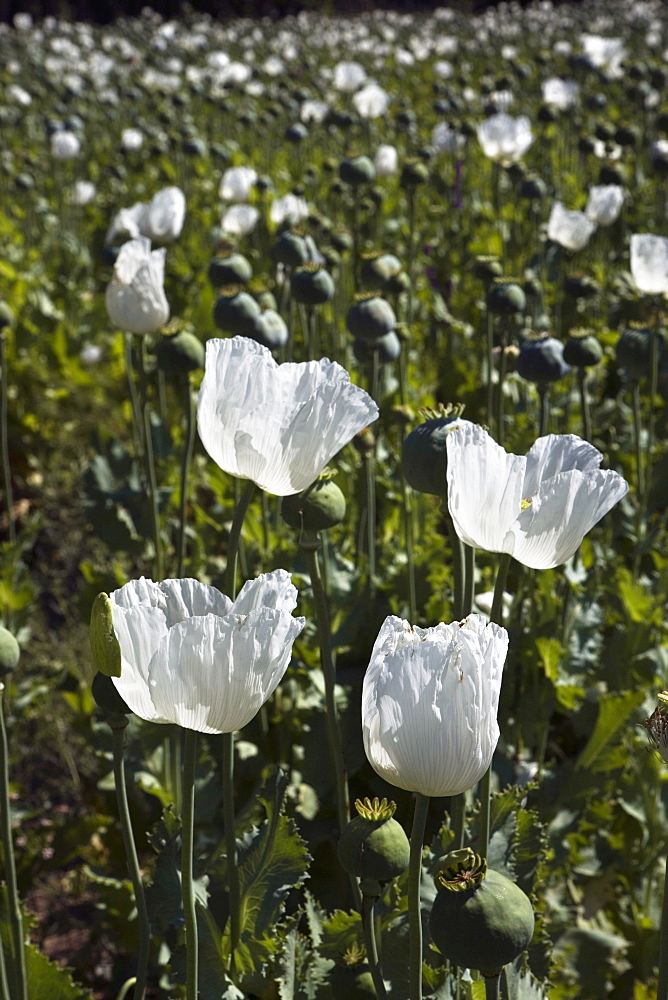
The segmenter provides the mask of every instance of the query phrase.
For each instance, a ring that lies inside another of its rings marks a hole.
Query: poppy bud
[[[649,377],[650,369],[651,348],[653,332],[646,328],[639,326],[630,326],[622,332],[616,346],[616,357],[618,365],[626,372],[628,378],[635,380],[644,377]],[[659,334],[658,355],[660,361],[663,355],[664,339],[663,333]]]
[[[91,608],[90,631],[90,642],[93,662],[98,672],[109,677],[121,675],[121,649],[113,626],[112,605],[109,596],[105,593],[99,593],[95,599]]]
[[[345,516],[346,508],[345,496],[338,486],[330,479],[320,479],[304,491],[284,497],[281,504],[281,514],[288,525],[296,531],[316,531],[325,530],[341,522]]]
[[[15,637],[9,630],[0,625],[0,678],[4,677],[17,667],[20,657],[20,647]]]
[[[309,257],[308,247],[303,236],[293,231],[287,230],[280,234],[280,235],[270,251],[271,256],[275,263],[279,263],[291,267],[298,267],[305,263]]]
[[[377,340],[370,341],[359,338],[353,341],[353,353],[359,364],[367,364],[373,361],[373,353],[377,352],[379,363],[389,363],[398,359],[401,353],[401,342],[395,330],[390,332]]]
[[[104,712],[112,716],[118,715],[123,716],[130,714],[131,710],[117,690],[109,676],[99,671],[95,675],[91,687],[91,692],[96,703]]]

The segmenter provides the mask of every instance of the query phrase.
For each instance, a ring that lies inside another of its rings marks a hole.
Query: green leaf
[[[619,731],[627,722],[632,713],[641,705],[646,695],[644,690],[626,692],[619,695],[609,696],[603,696],[595,726],[590,738],[580,755],[576,764],[576,769],[591,768],[601,752],[615,737]]]
[[[560,642],[553,638],[542,636],[535,640],[536,645],[541,663],[546,676],[550,680],[556,683],[559,675],[559,664],[563,654],[563,649]]]
[[[340,958],[351,946],[363,944],[363,932],[361,916],[358,912],[347,912],[338,910],[333,912],[330,918],[324,924],[322,930],[322,940],[319,947],[320,954],[331,959]]]
[[[621,569],[618,575],[617,584],[621,600],[627,614],[633,622],[649,624],[653,619],[656,611],[655,598],[646,588],[635,582],[628,570]]]
[[[240,884],[240,945],[236,957],[237,967],[242,972],[260,971],[257,963],[266,960],[266,955],[252,954],[255,943],[261,943],[261,953],[273,954],[281,944],[276,935],[276,925],[283,912],[285,901],[292,887],[302,884],[307,875],[310,857],[292,819],[285,816],[283,802],[288,780],[281,768],[276,768],[265,784],[258,797],[266,812],[266,821],[258,828],[254,828],[244,839],[240,847],[237,860]]]

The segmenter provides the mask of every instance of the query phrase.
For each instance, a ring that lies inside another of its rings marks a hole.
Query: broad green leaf
[[[559,664],[563,653],[563,649],[560,642],[553,638],[542,636],[535,640],[541,663],[546,676],[556,684],[559,674]]]
[[[353,945],[359,945],[363,943],[363,931],[361,917],[358,912],[347,912],[338,910],[333,912],[330,918],[323,924],[322,933],[322,940],[319,947],[320,954],[331,959],[335,959],[341,956]]]
[[[576,769],[590,768],[604,748],[613,740],[621,728],[625,725],[632,714],[642,703],[646,695],[644,690],[626,692],[620,695],[604,696],[601,702],[597,720],[590,738],[580,755],[576,764]]]

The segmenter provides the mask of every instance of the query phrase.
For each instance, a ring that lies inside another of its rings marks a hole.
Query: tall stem
[[[240,887],[237,868],[237,846],[235,829],[234,782],[234,741],[232,733],[224,733],[223,738],[223,772],[222,770],[224,831],[226,850],[228,878],[230,933],[230,973],[234,972],[234,954],[240,939]]]
[[[422,1000],[422,926],[420,902],[420,889],[422,866],[422,854],[425,828],[429,804],[429,797],[416,792],[415,808],[410,841],[410,854],[408,878],[408,903],[409,925],[409,966],[410,1000]]]
[[[320,654],[325,686],[326,716],[327,734],[335,777],[339,833],[342,832],[349,820],[349,804],[347,782],[338,722],[338,714],[335,695],[335,671],[332,656],[329,611],[320,573],[315,541],[311,541],[307,550],[309,570],[313,592],[320,647]]]
[[[412,498],[404,476],[400,468],[399,474],[401,490],[405,537],[409,594],[409,618],[412,623],[416,622],[417,612],[417,602],[415,573]]]
[[[163,558],[160,531],[157,482],[153,449],[146,367],[146,337],[140,337],[140,346],[139,359],[142,393],[142,401],[144,436],[144,454],[149,497],[151,508],[155,554],[155,573],[159,581],[163,579]]]
[[[186,949],[186,1000],[198,1000],[198,937],[193,879],[194,826],[195,774],[197,755],[198,732],[186,728],[185,732],[184,751],[181,872],[182,878],[182,895],[185,927]]]
[[[500,973],[494,976],[484,976],[485,988],[485,996],[486,1000],[500,1000],[501,993],[500,992],[500,980],[501,976]]]
[[[657,320],[656,329],[652,331],[651,338],[650,357],[649,394],[649,411],[647,437],[646,460],[646,469],[644,487],[644,492],[642,498],[642,513],[647,519],[649,497],[651,489],[652,477],[652,456],[655,434],[656,410],[655,406],[658,387],[658,371],[660,336],[660,312],[657,312]]]
[[[464,590],[462,606],[462,617],[466,617],[471,613],[473,605],[475,593],[475,548],[462,542],[464,554]]]
[[[636,380],[633,385],[632,393],[633,413],[634,443],[636,463],[637,479],[636,487],[639,500],[641,502],[644,495],[644,474],[643,451],[641,441],[641,410],[640,389],[639,382]],[[642,518],[642,508],[640,515]]]
[[[479,854],[486,859],[489,849],[490,827],[491,787],[491,764],[480,783],[480,843]],[[502,553],[499,560],[490,617],[490,621],[503,625],[503,597],[508,570],[512,556],[506,553]]]
[[[4,863],[12,944],[14,977],[17,990],[15,1000],[28,1000],[23,922],[18,889],[11,822],[11,814],[9,796],[8,745],[4,714],[4,683],[0,683],[0,830],[4,851]]]
[[[182,579],[184,567],[186,544],[186,516],[188,496],[189,473],[194,444],[195,430],[195,406],[189,377],[186,375],[184,383],[184,398],[186,417],[186,428],[185,443],[182,458],[180,492],[180,517],[177,576]]]
[[[245,485],[235,510],[228,540],[227,559],[225,578],[225,592],[230,599],[234,600],[236,596],[237,559],[239,542],[245,516],[255,489],[255,483],[248,479]]]
[[[375,544],[375,494],[374,461],[373,452],[364,456],[367,511],[367,539],[368,561],[368,580],[369,597],[372,601],[375,596],[376,557]]]
[[[129,720],[124,716],[118,715],[109,721],[112,731],[113,768],[116,796],[122,835],[128,869],[133,888],[138,919],[139,939],[138,965],[134,993],[134,1000],[142,1000],[145,994],[148,969],[150,942],[150,926],[143,883],[135,843],[128,802],[125,777],[124,754],[125,730]]]
[[[447,502],[444,498],[441,507],[446,523],[451,547],[453,571],[453,599],[452,616],[454,620],[459,620],[463,617],[464,597],[465,592],[464,559],[463,544],[457,533],[452,519],[447,508]]]
[[[548,387],[546,383],[539,383],[537,387],[539,396],[539,436],[544,436],[548,434],[549,418],[549,406]]]
[[[14,507],[8,439],[8,383],[6,337],[5,333],[0,333],[0,367],[1,371],[0,398],[0,425],[2,460],[2,470],[8,521],[8,536],[11,546],[16,542],[16,532],[14,516]]]
[[[499,376],[497,385],[496,430],[498,444],[503,445],[504,437],[504,403],[503,388],[506,375],[507,363],[507,355],[506,351],[508,343],[508,335],[507,328],[502,323],[501,332],[501,351],[499,361]]]
[[[377,951],[374,920],[374,906],[377,897],[373,897],[363,894],[362,899],[361,914],[362,918],[364,939],[367,954],[367,958],[378,1000],[384,1000],[387,996]]]
[[[124,343],[126,371],[133,418],[133,434],[138,455],[143,455],[144,451],[144,435],[143,422],[140,403],[133,372],[132,334],[128,333],[123,333]]]
[[[6,966],[4,949],[0,940],[0,1000],[11,1000],[7,978]]]
[[[487,423],[491,428],[493,419],[493,404],[494,396],[493,367],[494,327],[494,314],[487,308],[486,351],[487,375]]]
[[[586,386],[586,380],[587,374],[585,368],[578,368],[578,383],[582,418],[583,438],[588,441],[591,441],[592,430],[591,425],[591,418]]]

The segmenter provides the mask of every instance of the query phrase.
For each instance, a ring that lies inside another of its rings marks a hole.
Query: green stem
[[[591,441],[592,430],[591,427],[591,418],[586,386],[586,369],[578,368],[578,383],[582,418],[583,438],[588,441]]]
[[[500,973],[494,976],[484,976],[485,988],[485,996],[486,1000],[500,1000]]]
[[[503,626],[503,597],[509,568],[512,557],[509,553],[501,553],[498,565],[490,617],[490,621]]]
[[[446,523],[451,547],[453,575],[453,597],[452,616],[454,620],[461,620],[463,616],[465,585],[463,544],[457,533],[452,519],[447,508],[447,502],[444,498],[441,507]]]
[[[11,1000],[7,978],[4,948],[0,941],[0,1000]]]
[[[11,822],[11,813],[9,797],[8,745],[4,714],[4,683],[0,683],[0,784],[0,836],[4,849],[4,863],[12,947],[13,969],[17,990],[15,1000],[28,1000],[23,922],[18,889]]]
[[[113,767],[117,803],[127,865],[133,887],[138,920],[139,940],[138,966],[133,1000],[143,1000],[145,993],[148,969],[151,931],[143,883],[135,843],[128,802],[125,777],[124,754],[125,729],[129,721],[125,716],[117,715],[110,723],[112,729]]]
[[[407,321],[409,329],[413,321],[415,296],[415,229],[416,207],[416,193],[414,187],[409,187],[407,192],[408,210],[408,220],[409,234],[407,272],[410,282],[407,317]]]
[[[549,406],[548,387],[546,383],[539,383],[537,387],[539,396],[539,436],[544,436],[548,434],[549,416]]]
[[[144,436],[144,454],[152,521],[155,552],[155,574],[158,580],[163,580],[163,558],[160,531],[157,482],[152,437],[146,368],[146,338],[141,336],[140,341],[139,363],[142,389],[142,401]]]
[[[409,594],[409,617],[411,623],[415,623],[417,616],[417,603],[414,552],[413,517],[412,498],[404,476],[400,468],[399,475],[401,485],[402,509],[404,524]]]
[[[186,376],[184,384],[184,397],[186,417],[186,427],[185,446],[183,452],[181,470],[180,499],[180,521],[178,551],[178,561],[177,574],[178,578],[183,578],[186,546],[186,516],[188,496],[189,474],[193,451],[195,434],[195,406],[189,377]]]
[[[493,402],[494,396],[493,367],[494,327],[494,315],[488,308],[487,314],[486,349],[487,375],[487,423],[491,429],[493,418]]]
[[[14,545],[16,538],[16,530],[14,516],[14,507],[8,439],[8,382],[6,336],[3,332],[0,336],[0,367],[1,371],[0,400],[1,447],[2,453],[2,469],[8,520],[8,536],[10,545]]]
[[[647,518],[649,498],[652,481],[652,454],[655,436],[656,408],[656,399],[658,387],[658,370],[660,335],[660,312],[657,312],[657,325],[651,336],[649,388],[649,411],[646,454],[645,478],[641,509],[644,517]]]
[[[374,461],[373,454],[369,453],[364,457],[365,471],[367,519],[368,578],[369,599],[373,600],[375,596],[376,557],[375,546],[375,494]]]
[[[499,362],[499,376],[497,386],[496,430],[498,444],[503,445],[504,437],[504,406],[503,387],[505,379],[507,366],[507,357],[506,350],[508,342],[508,335],[507,330],[502,323],[501,334],[501,350]]]
[[[193,877],[194,832],[195,771],[196,767],[198,732],[186,728],[184,746],[182,832],[181,874],[186,946],[186,1000],[198,1000],[198,938]]]
[[[329,611],[320,573],[316,544],[317,536],[308,542],[307,555],[315,606],[316,620],[319,636],[320,654],[325,686],[326,714],[326,722],[328,739],[335,776],[339,834],[343,831],[349,820],[349,801],[344,759],[338,723],[338,714],[335,695],[335,671],[332,656]],[[306,540],[302,535],[302,541]]]
[[[126,371],[133,418],[133,434],[135,441],[135,445],[138,455],[142,456],[144,452],[143,423],[140,403],[133,372],[132,334],[128,333],[123,333],[124,341]]]
[[[363,925],[363,931],[368,963],[371,973],[376,994],[377,1000],[385,1000],[387,995],[380,965],[376,943],[374,919],[374,906],[377,897],[373,897],[363,894],[362,899],[361,913]]]
[[[634,381],[632,392],[633,414],[634,440],[637,474],[637,482],[636,487],[639,500],[644,496],[644,469],[641,439],[641,411],[640,390],[639,381]],[[640,516],[642,517],[642,508]]]
[[[246,513],[255,489],[255,483],[249,479],[244,487],[235,511],[228,541],[226,570],[225,577],[225,592],[230,599],[234,600],[236,595],[237,557],[242,528]]]
[[[422,924],[420,902],[420,888],[422,868],[422,854],[425,828],[429,804],[429,797],[416,792],[415,808],[410,840],[410,855],[408,877],[408,904],[410,947],[409,969],[410,985],[410,1000],[422,1000]]]
[[[462,542],[464,555],[464,590],[462,606],[462,617],[466,617],[471,613],[473,605],[475,593],[475,548]]]
[[[137,980],[136,977],[131,977],[122,985],[121,989],[118,994],[116,1000],[125,1000],[129,993],[133,985],[135,985]]]
[[[659,972],[658,979],[657,1000],[668,1000],[668,869],[664,885],[660,931],[659,958]]]
[[[230,972],[234,975],[235,951],[240,941],[240,886],[237,865],[237,846],[235,828],[234,782],[234,740],[233,733],[224,733],[222,737],[223,741],[223,767],[222,771],[224,831],[227,861],[229,904],[230,936]]]
[[[466,805],[464,792],[452,797],[450,805],[450,826],[455,838],[452,843],[452,849],[457,850],[463,848],[465,836],[465,825]]]

